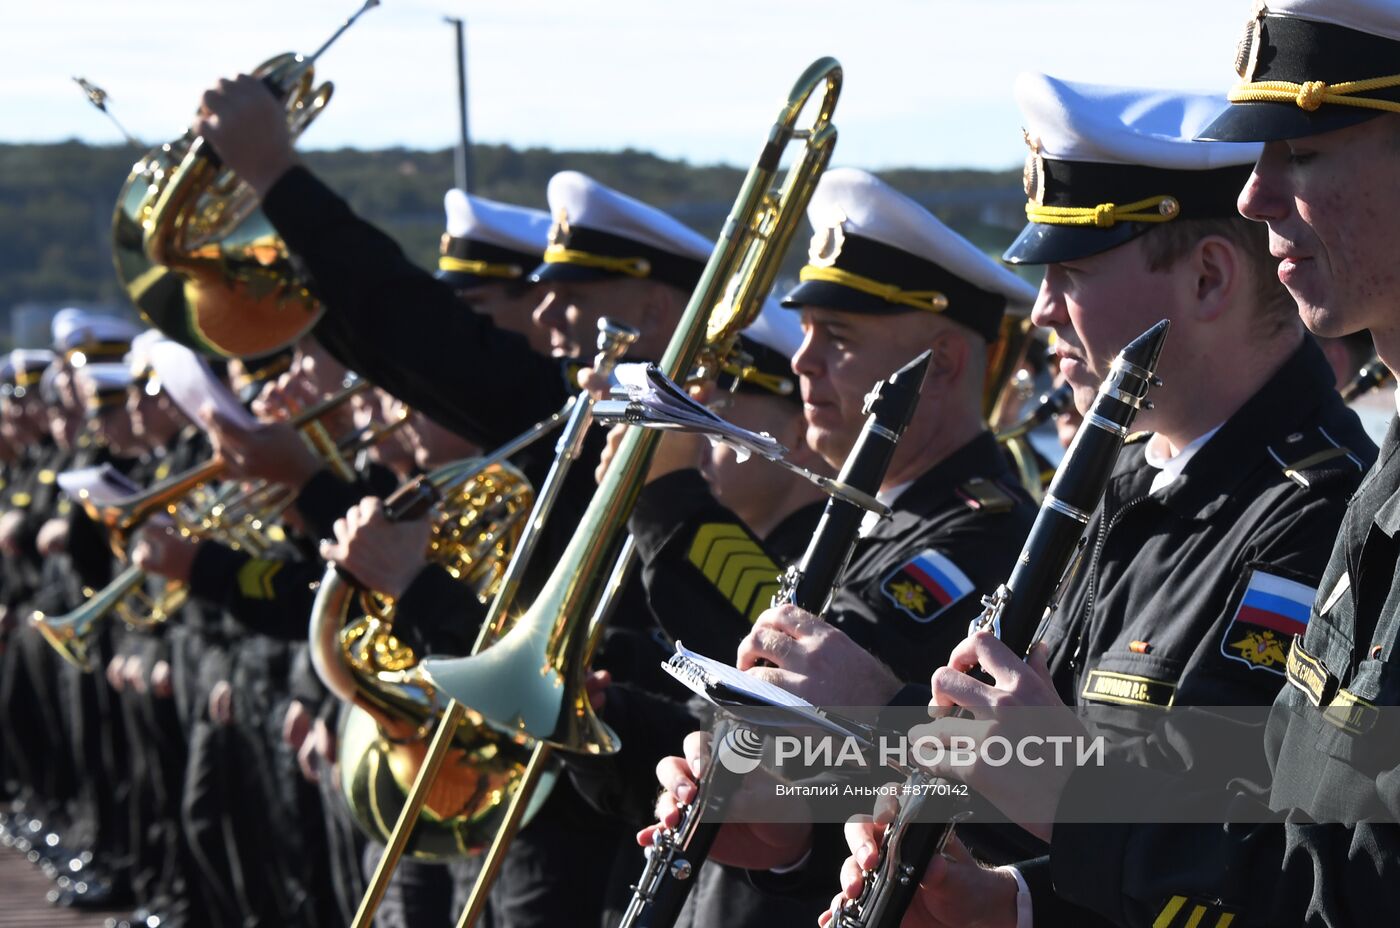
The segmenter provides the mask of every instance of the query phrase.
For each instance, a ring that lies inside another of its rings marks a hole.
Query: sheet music
[[[759,433],[744,429],[724,420],[691,398],[686,391],[665,376],[655,364],[629,363],[617,365],[614,376],[628,400],[643,407],[648,415],[642,421],[662,422],[683,430],[703,433],[736,449],[745,458],[751,453],[775,460],[782,458],[787,449],[766,433]]]
[[[140,492],[141,488],[109,464],[62,472],[56,476],[60,488],[70,499],[80,503],[85,501],[100,506],[108,506],[131,497]]]
[[[808,709],[815,709],[812,704],[777,686],[750,675],[732,666],[688,650],[681,641],[676,641],[676,656],[663,665],[663,669],[702,697],[711,697],[706,690],[723,686],[741,696],[751,700],[753,705]]]
[[[848,736],[859,731],[846,720],[828,714],[805,700],[781,688],[739,670],[735,667],[690,651],[678,640],[676,652],[661,668],[698,695],[717,706],[724,707],[740,706],[784,709],[794,713],[793,721],[808,722],[842,736]]]
[[[165,391],[185,416],[195,425],[203,427],[200,411],[205,405],[212,406],[220,418],[233,422],[238,427],[245,430],[257,429],[259,422],[246,411],[226,385],[217,377],[204,359],[189,349],[172,341],[163,341],[151,346],[150,353],[151,363]]]

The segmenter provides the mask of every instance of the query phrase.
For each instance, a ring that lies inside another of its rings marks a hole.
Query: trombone
[[[396,831],[411,827],[425,790],[429,788],[461,722],[468,717],[531,749],[531,756],[486,866],[497,858],[518,828],[520,809],[553,750],[598,755],[616,752],[617,736],[593,714],[584,686],[588,646],[602,624],[593,622],[617,575],[625,525],[643,483],[658,434],[651,430],[631,430],[624,438],[567,547],[534,602],[512,627],[478,654],[466,658],[424,661],[420,666],[424,679],[453,700],[440,722]],[[758,312],[834,146],[837,131],[831,121],[843,78],[837,61],[824,57],[808,67],[794,86],[769,131],[759,158],[749,171],[724,230],[659,365],[668,379],[681,380],[697,365],[707,371],[717,369],[739,332]],[[804,142],[800,158],[787,172],[780,189],[774,190],[786,146],[795,139]],[[480,911],[486,880],[480,880],[458,925],[470,925]],[[353,924],[367,927],[378,901],[368,892]],[[804,128],[797,123],[812,100],[819,101],[814,119]],[[387,849],[379,870],[393,868]]]

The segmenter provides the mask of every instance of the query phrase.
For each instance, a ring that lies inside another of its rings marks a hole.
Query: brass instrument
[[[602,625],[594,620],[615,576],[627,518],[644,481],[658,433],[640,428],[626,434],[566,549],[531,606],[510,629],[475,656],[450,660],[425,660],[418,668],[424,680],[451,698],[389,846],[353,924],[367,927],[383,891],[384,871],[392,870],[395,848],[411,825],[462,720],[491,728],[532,753],[500,834],[496,837],[488,864],[497,860],[518,827],[524,802],[553,750],[599,755],[617,751],[617,736],[594,715],[584,689],[588,645]],[[744,182],[725,228],[658,366],[669,379],[682,380],[697,366],[706,371],[717,369],[739,332],[758,312],[834,146],[837,131],[830,122],[843,80],[839,62],[825,57],[809,66],[793,87]],[[780,190],[773,190],[786,146],[796,138],[805,142],[800,158],[787,172]],[[481,880],[459,924],[471,924],[481,907],[487,880]],[[810,126],[799,129],[798,120],[814,96],[820,100]]]
[[[1035,327],[1029,318],[1007,314],[1002,320],[1000,338],[988,348],[988,361],[983,393],[983,408],[984,416],[1011,458],[1022,485],[1036,503],[1041,501],[1044,490],[1040,467],[1034,450],[1024,435],[1030,430],[1018,431],[1013,428],[1013,420],[1026,401],[1034,395],[1033,377],[1027,367],[1031,348],[1036,344]]]
[[[263,355],[294,342],[313,327],[322,309],[292,265],[287,248],[258,208],[255,192],[218,162],[203,139],[188,133],[151,151],[133,166],[118,198],[113,219],[113,253],[118,279],[143,317],[173,340],[203,353],[226,357]],[[284,104],[293,141],[323,112],[332,94],[332,84],[314,85],[314,61],[361,15],[379,2],[368,0],[317,52],[309,57],[288,53],[269,59],[253,71]]]
[[[334,566],[327,568],[312,609],[309,653],[318,676],[337,697],[350,704],[342,717],[337,749],[341,791],[357,824],[374,840],[386,841],[426,747],[425,738],[442,707],[433,690],[406,677],[419,659],[393,635],[395,604],[391,598],[358,587]],[[572,398],[564,408],[487,456],[455,462],[404,485],[385,505],[391,519],[417,518],[426,510],[434,525],[428,557],[471,588],[481,602],[489,602],[504,587],[506,567],[520,543],[535,492],[526,478],[506,461],[559,427],[576,403]],[[479,850],[494,828],[494,810],[508,799],[512,776],[522,762],[515,744],[488,731],[459,739],[458,769],[462,775],[445,779],[429,800],[431,821],[415,833],[411,854],[425,858],[460,856]],[[357,599],[366,616],[347,625],[346,618]]]
[[[279,529],[270,523],[277,502],[265,500],[257,507],[250,502],[234,505],[228,488],[215,491],[208,486],[226,470],[226,462],[216,457],[116,503],[97,505],[84,490],[79,499],[90,518],[107,529],[109,543],[117,559],[126,560],[132,533],[153,517],[168,514],[186,536],[217,539],[233,547],[265,551],[275,543]],[[92,670],[91,649],[102,620],[114,611],[123,622],[133,627],[152,627],[169,619],[184,603],[188,595],[184,584],[168,580],[156,596],[145,593],[146,571],[129,564],[108,585],[62,616],[48,616],[37,610],[28,620],[63,658],[83,670]],[[359,380],[293,418],[290,424],[300,429],[313,424],[368,387],[368,381]],[[387,434],[396,424],[366,436],[352,436],[349,444],[372,443]]]
[[[400,762],[393,777],[380,777],[371,796],[363,789],[344,790],[356,819],[386,846],[356,916],[355,924],[367,924],[373,917],[402,853],[436,857],[442,853],[471,854],[480,851],[488,837],[511,831],[512,815],[518,823],[529,820],[555,780],[555,771],[533,762],[527,749],[503,739],[491,728],[458,723],[438,730],[451,731],[455,746],[436,756],[439,768],[451,753],[457,761],[452,775],[439,780],[436,771],[427,780],[434,788],[409,795],[409,786],[422,777],[423,743],[432,720],[452,704],[445,705],[430,683],[423,682],[416,668],[405,668],[398,678],[410,673],[408,692],[423,694],[416,717],[423,723],[410,748],[384,744],[384,740],[352,742],[348,759],[342,746],[342,776],[349,762],[357,771],[372,766],[380,755],[396,754]],[[555,418],[568,414],[553,461],[476,638],[473,654],[506,630],[515,594],[591,423],[594,398],[583,390]],[[598,352],[591,366],[606,376],[641,334],[604,316],[598,320]],[[334,632],[313,633],[313,653],[335,653]],[[371,681],[359,676],[351,682],[373,688],[404,688],[383,674]],[[530,440],[530,432],[491,455],[502,461]],[[489,768],[493,789],[476,789],[481,770]],[[402,824],[416,822],[426,809],[430,825],[415,830]],[[472,800],[445,807],[443,801],[455,796]],[[489,852],[483,873],[490,873],[495,854]],[[620,591],[622,579],[608,587],[610,595]],[[392,826],[384,817],[396,813]],[[319,608],[312,622],[321,621]],[[352,709],[348,719],[357,719]]]

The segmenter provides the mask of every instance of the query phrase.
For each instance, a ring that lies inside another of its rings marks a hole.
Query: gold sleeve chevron
[[[273,579],[283,565],[283,561],[258,559],[252,559],[243,565],[237,572],[237,581],[240,592],[246,599],[257,600],[271,600],[276,597],[272,584]]]
[[[768,606],[779,588],[780,569],[747,532],[737,525],[730,523],[706,523],[697,530],[689,551],[689,560],[732,605],[752,623]]]
[[[1237,914],[1215,903],[1190,899],[1184,896],[1172,896],[1167,901],[1153,923],[1153,928],[1229,928]]]

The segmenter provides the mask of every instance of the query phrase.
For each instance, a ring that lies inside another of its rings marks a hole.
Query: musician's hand
[[[148,690],[148,683],[145,663],[140,655],[134,654],[128,657],[123,668],[123,674],[127,685],[131,691],[143,696]]]
[[[592,670],[585,679],[585,686],[590,705],[594,712],[602,712],[606,702],[606,692],[612,681],[610,672],[606,670]]]
[[[159,699],[169,699],[173,693],[172,668],[168,660],[158,660],[154,665],[151,672],[151,687],[153,695]]]
[[[42,525],[36,537],[36,548],[39,553],[46,557],[62,554],[67,550],[69,537],[69,522],[65,519],[51,518]]]
[[[650,483],[660,477],[677,471],[698,468],[707,443],[703,436],[679,432],[672,432],[661,435],[651,462],[646,481]],[[623,438],[633,427],[617,423],[610,429],[599,463],[595,471],[595,480],[601,482],[618,450]]]
[[[205,137],[228,168],[251,186],[260,197],[265,195],[282,175],[297,163],[290,136],[284,107],[257,78],[242,73],[232,81],[224,79],[203,94],[199,113],[192,127],[194,132]]]
[[[299,700],[294,699],[289,703],[284,716],[281,732],[283,743],[294,751],[298,751],[309,735],[313,719],[305,704]]]
[[[755,823],[732,821],[722,825],[708,856],[719,863],[746,869],[765,870],[794,864],[807,853],[811,840],[811,825],[807,823]],[[674,828],[680,823],[679,804],[691,802],[697,795],[699,780],[704,776],[711,757],[711,735],[707,732],[693,732],[684,740],[685,757],[667,757],[658,763],[656,772],[663,789],[655,808],[658,824],[649,826],[637,834],[638,845],[649,848],[661,827]],[[727,807],[735,818],[742,819],[746,808],[755,809],[765,795],[771,798],[773,780],[759,769],[747,776],[737,792],[729,799]]]
[[[208,698],[208,715],[210,720],[219,726],[229,726],[233,721],[233,712],[232,689],[231,683],[226,680],[220,680],[211,688]]]
[[[322,542],[320,556],[348,573],[364,587],[391,597],[401,597],[424,567],[433,524],[426,515],[416,520],[391,521],[385,512],[383,500],[367,497],[334,524],[335,540]]]
[[[318,382],[315,376],[316,364],[310,357],[299,359],[295,368],[281,375],[275,380],[265,384],[250,406],[252,413],[262,421],[288,421],[302,411],[321,403],[330,395]],[[333,438],[352,434],[356,428],[354,403],[342,402],[333,409],[327,411],[317,419]]]
[[[116,692],[120,692],[124,689],[126,681],[124,670],[126,659],[125,655],[116,655],[108,663],[105,674],[109,686]]]
[[[932,698],[930,707],[998,708],[1013,707],[1059,707],[1063,705],[1048,669],[1048,648],[1042,643],[1037,643],[1024,661],[991,632],[979,631],[960,642],[951,653],[947,666],[936,669],[931,678]],[[994,678],[994,686],[970,676],[968,672],[979,666]]]
[[[587,391],[594,400],[610,399],[611,395],[612,379],[599,373],[593,367],[584,367],[579,369],[576,378],[578,386],[582,389]]]
[[[891,670],[837,629],[796,606],[784,605],[765,610],[739,645],[736,666],[811,702],[832,706],[885,706],[899,692],[902,683]],[[759,666],[761,660],[773,666]]]
[[[304,741],[297,755],[298,763],[304,778],[311,782],[319,782],[324,772],[332,775],[332,782],[336,782],[334,774],[337,766],[336,753],[336,737],[334,732],[324,720],[318,718],[313,723],[309,737]]]
[[[227,462],[230,477],[246,479],[264,479],[299,491],[324,465],[295,428],[284,422],[262,423],[250,429],[222,416],[213,407],[205,406],[200,414],[216,454]]]
[[[7,510],[0,518],[0,553],[10,556],[18,556],[20,552],[20,540],[22,535],[24,522],[24,513],[19,510]]]
[[[148,523],[138,530],[131,554],[132,563],[144,571],[181,583],[188,583],[199,545],[198,541],[182,534],[168,523]]]
[[[930,710],[936,721],[910,730],[910,738],[931,737],[947,745],[960,736],[977,745],[994,736],[1018,745],[1037,738],[1039,744],[1050,744],[1057,738],[1084,739],[1085,729],[1073,712],[1059,700],[1047,666],[1048,648],[1038,643],[1024,662],[990,632],[977,632],[958,645],[950,657],[950,666],[940,668],[933,674]],[[1030,769],[1021,764],[987,765],[980,751],[974,751],[975,762],[953,766],[947,757],[931,771],[939,776],[965,782],[994,804],[1015,823],[1048,842],[1060,797],[1074,768],[1068,763],[1053,763],[1053,753],[1041,752],[1036,756],[1043,762]],[[941,717],[948,706],[971,710],[972,717]],[[990,685],[973,678],[966,672],[978,666],[995,681]]]
[[[901,922],[901,928],[945,928],[950,925],[971,928],[1015,928],[1017,921],[1016,899],[1018,888],[1015,877],[1009,872],[982,868],[955,837],[950,839],[941,856],[935,857],[921,879],[919,890]],[[863,872],[877,866],[878,850],[888,818],[860,816],[845,824],[845,839],[853,854],[843,864],[840,875],[842,890],[833,900],[831,908],[819,918],[819,925],[824,926],[830,922],[836,909],[847,901],[859,898],[863,883]]]

